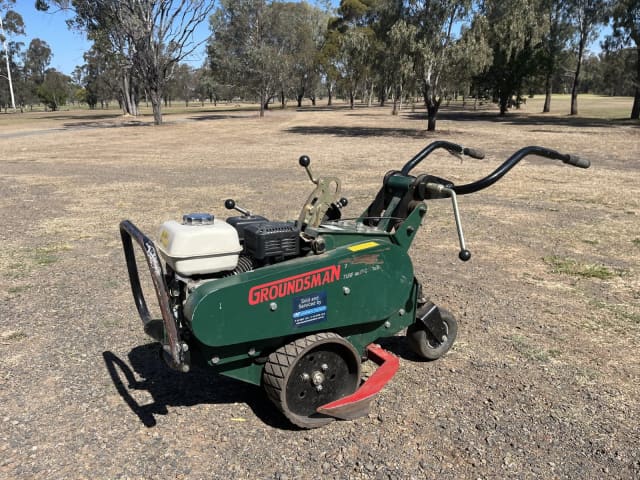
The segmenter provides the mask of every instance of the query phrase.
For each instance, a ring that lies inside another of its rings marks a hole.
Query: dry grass
[[[463,402],[485,394],[486,385],[498,384],[493,394],[506,403],[502,421],[521,422],[511,407],[521,401],[517,385],[536,385],[536,396],[527,413],[534,423],[547,415],[559,392],[550,386],[562,380],[572,431],[594,433],[594,416],[579,412],[593,410],[596,395],[606,421],[640,415],[638,349],[640,345],[640,171],[638,164],[639,124],[607,120],[625,117],[631,101],[581,97],[581,115],[576,120],[563,114],[540,116],[535,100],[522,111],[499,120],[492,110],[443,109],[436,133],[427,133],[422,112],[391,116],[388,108],[272,110],[261,120],[255,112],[224,106],[171,113],[164,127],[148,126],[149,118],[124,119],[117,112],[64,112],[53,114],[0,115],[0,243],[0,328],[8,333],[2,336],[0,376],[13,396],[2,395],[6,418],[27,408],[40,412],[39,420],[58,428],[40,430],[42,441],[24,440],[25,446],[38,445],[40,466],[64,450],[71,462],[55,476],[85,477],[96,468],[106,477],[118,477],[120,470],[99,470],[98,446],[114,441],[114,465],[128,463],[128,447],[144,436],[108,379],[98,359],[106,349],[122,356],[145,341],[130,297],[117,229],[118,221],[128,217],[153,237],[160,222],[196,210],[226,216],[222,203],[227,197],[271,219],[294,219],[311,186],[296,159],[302,154],[310,155],[315,175],[339,175],[350,203],[346,215],[355,216],[371,202],[385,172],[399,167],[431,140],[441,138],[487,151],[487,160],[459,160],[444,153],[434,154],[417,169],[464,183],[489,173],[516,149],[533,143],[585,156],[592,161],[592,169],[584,170],[530,157],[489,190],[460,198],[463,225],[473,257],[466,265],[458,261],[453,219],[448,202],[430,202],[427,221],[412,250],[416,271],[432,298],[460,316],[460,340],[446,364],[461,376],[445,375],[438,385],[451,395],[446,399],[433,396],[432,386],[413,380],[426,366],[404,361],[395,385],[404,401],[397,404],[390,393],[385,402],[420,427],[415,434],[422,444],[445,433],[423,419],[417,406],[445,401],[437,416],[450,407],[482,425],[485,407]],[[201,420],[218,424],[233,413],[230,405],[205,405],[196,413],[165,421],[158,429],[176,449],[192,452],[192,478],[211,472],[207,441],[194,442]],[[59,429],[81,430],[74,418],[86,417],[78,408],[86,403],[100,422],[113,421],[111,410],[120,411],[124,427],[111,425],[93,438],[83,454],[61,445]],[[456,442],[449,437],[443,445],[433,445],[445,466],[451,460],[453,479],[472,475],[452,455]],[[15,478],[21,446],[2,454],[8,459],[0,470]],[[240,438],[269,428],[252,420],[232,427]],[[551,449],[540,463],[543,478],[557,477],[547,464],[559,461]],[[558,454],[582,458],[568,436]],[[273,475],[271,453],[264,451],[264,474]],[[131,477],[155,476],[157,470],[128,471]],[[597,477],[602,473],[589,467],[573,476]],[[612,439],[621,455],[631,455],[629,446]],[[392,420],[386,434],[401,440]],[[320,436],[315,451],[332,448]],[[490,477],[500,465],[488,464],[485,473]],[[553,101],[559,110],[567,99],[559,98]],[[622,422],[622,435],[634,433]],[[90,385],[89,394],[74,385]],[[180,404],[169,410],[190,411]],[[188,438],[173,435],[188,430]]]

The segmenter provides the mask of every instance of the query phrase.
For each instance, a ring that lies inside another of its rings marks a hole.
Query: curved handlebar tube
[[[493,184],[501,178],[522,159],[529,155],[537,155],[551,159],[556,159],[568,164],[582,168],[589,168],[590,164],[588,160],[580,158],[576,156],[565,154],[544,147],[534,146],[528,146],[517,151],[493,172],[487,176],[477,181],[471,183],[452,187],[458,196],[473,193],[488,187]]]
[[[481,159],[485,157],[482,151],[475,149],[462,147],[462,146],[451,142],[439,140],[428,145],[405,164],[401,170],[402,175],[407,176],[425,157],[438,148],[443,148],[455,154],[462,154],[470,156],[473,158]]]

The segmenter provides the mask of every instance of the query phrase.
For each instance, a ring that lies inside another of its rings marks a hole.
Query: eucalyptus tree
[[[16,111],[14,90],[11,69],[11,53],[7,46],[7,39],[8,35],[25,35],[24,23],[21,15],[11,8],[17,2],[14,0],[0,0],[0,43],[2,43],[5,58],[6,72],[6,79],[8,82],[12,108],[14,112]]]
[[[135,86],[129,83],[126,92],[124,91],[121,76],[122,72],[117,56],[107,48],[100,48],[99,43],[94,42],[93,46],[83,55],[84,63],[81,67],[81,83],[86,92],[86,100],[90,108],[96,108],[99,102],[101,108],[108,107],[109,100],[118,98],[120,104],[125,105],[132,101]],[[125,106],[125,113],[132,113],[128,111]],[[125,93],[129,101],[125,101]],[[135,108],[135,103],[129,108]]]
[[[571,96],[571,100],[570,115],[578,115],[578,105],[577,101],[581,68],[585,53],[585,50],[588,43],[596,39],[599,33],[599,27],[608,21],[608,8],[609,4],[608,0],[569,0],[568,3],[572,20],[572,24],[575,30],[574,39],[576,54],[576,67],[574,72]]]
[[[222,84],[233,86],[237,92],[245,90],[258,97],[260,104],[260,116],[263,117],[267,103],[281,87],[282,71],[286,64],[283,60],[290,52],[290,46],[276,35],[273,27],[279,22],[276,12],[265,0],[222,0],[219,7],[211,18],[210,23],[212,33],[208,45],[208,55],[210,67],[217,81]]]
[[[69,97],[71,90],[71,78],[68,76],[54,69],[48,69],[44,74],[43,82],[37,87],[37,93],[40,98],[47,108],[51,109],[51,111],[57,111],[61,105],[64,105]]]
[[[284,19],[282,31],[283,37],[288,37],[292,47],[290,57],[292,79],[296,82],[294,86],[298,108],[304,97],[308,97],[315,103],[316,93],[320,83],[320,72],[321,50],[324,43],[328,22],[328,16],[326,12],[305,2],[287,2],[285,3],[273,3],[274,7],[280,7],[283,13],[279,15],[281,19]]]
[[[478,14],[474,19],[473,28],[484,36],[492,54],[492,62],[489,68],[482,75],[478,80],[492,90],[494,98],[498,101],[501,115],[506,114],[514,94],[519,101],[524,79],[536,72],[537,66],[535,60],[537,53],[541,47],[541,41],[544,23],[544,17],[540,12],[540,2],[536,0],[513,0],[506,2],[499,0],[485,0]]]
[[[328,34],[330,40],[335,42],[335,48],[333,60],[337,78],[337,84],[349,97],[350,108],[354,108],[354,103],[358,90],[362,90],[362,101],[368,91],[370,96],[374,88],[375,63],[376,55],[379,50],[378,35],[374,27],[376,22],[378,13],[376,0],[342,0],[337,10],[338,16],[331,20]]]
[[[21,42],[15,41],[8,41],[5,46],[7,50],[0,50],[0,108],[4,108],[5,114],[14,105],[21,108],[29,97],[29,93],[26,89],[26,85],[23,68],[19,61],[24,55],[22,49],[25,45]],[[10,89],[8,81],[10,73],[12,82]]]
[[[640,119],[640,0],[616,0],[611,12],[613,23],[613,34],[609,42],[613,42],[619,46],[628,46],[631,48],[635,47],[635,89],[634,100],[631,113],[631,119]]]
[[[354,109],[355,98],[359,87],[364,83],[371,72],[371,49],[375,36],[373,31],[367,27],[354,27],[348,29],[345,34],[341,36],[340,46],[338,57],[337,67],[340,74],[339,84],[348,95],[350,108]]]
[[[327,105],[331,107],[333,99],[338,81],[340,77],[340,71],[337,63],[339,58],[341,39],[341,32],[335,28],[335,19],[328,21],[328,26],[323,43],[319,51],[318,58],[318,68],[327,93]]]
[[[31,92],[36,97],[38,89],[44,81],[46,72],[49,67],[53,55],[50,47],[46,41],[36,38],[31,40],[28,48],[24,56],[24,74],[27,87]]]
[[[206,0],[120,0],[51,0],[62,7],[72,9],[75,14],[72,24],[87,31],[91,39],[99,37],[110,46],[112,51],[118,53],[122,62],[122,68],[126,73],[123,79],[131,78],[128,72],[132,72],[142,80],[151,100],[155,124],[162,124],[162,101],[167,84],[174,72],[176,65],[194,52],[201,43],[194,39],[194,32],[199,25],[207,19],[213,8],[213,2]],[[38,0],[37,5],[42,9],[49,8],[46,1]]]
[[[406,8],[408,21],[417,28],[415,64],[416,70],[421,86],[422,94],[427,112],[427,129],[431,131],[435,130],[437,114],[446,90],[446,85],[443,81],[444,73],[450,60],[450,55],[454,48],[456,39],[454,27],[467,20],[472,4],[471,0],[458,1],[454,0],[408,0]]]
[[[393,102],[392,115],[397,115],[402,107],[402,100],[406,85],[412,83],[415,77],[414,59],[417,46],[416,42],[417,30],[415,26],[408,24],[403,20],[399,20],[391,28],[388,35],[390,53],[387,64],[388,70],[391,74],[391,80],[393,88]]]
[[[541,70],[544,76],[544,82],[545,100],[543,108],[544,113],[550,112],[551,104],[552,86],[553,78],[557,71],[562,52],[565,49],[571,35],[570,12],[569,3],[565,0],[542,0],[541,5],[541,12],[545,21],[543,27],[541,55]]]

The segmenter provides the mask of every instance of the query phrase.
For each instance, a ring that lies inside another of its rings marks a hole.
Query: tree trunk
[[[504,116],[507,112],[508,110],[509,98],[507,95],[503,95],[501,94],[499,98],[500,116]]]
[[[281,104],[281,109],[285,109],[286,105],[285,95],[284,90],[281,90],[280,94]]]
[[[332,106],[333,92],[333,87],[328,84],[327,85],[327,93],[328,97],[327,106]]]
[[[435,131],[436,129],[437,114],[439,106],[439,102],[437,102],[436,105],[431,105],[427,107],[427,111],[428,115],[427,116],[427,131]]]
[[[155,125],[161,125],[163,120],[162,115],[162,97],[163,97],[161,92],[157,90],[151,90],[150,92],[152,108],[153,112],[154,122]]]
[[[352,91],[351,90],[349,94],[350,100],[350,109],[354,109],[354,100],[355,102],[354,96],[354,92]]]
[[[263,93],[261,93],[260,96],[260,111],[259,115],[261,118],[264,117],[264,113],[266,100],[265,99],[266,95]]]
[[[551,96],[552,92],[551,85],[551,74],[547,73],[545,81],[545,100],[543,108],[543,113],[549,113],[550,111]]]
[[[570,115],[578,115],[578,106],[577,101],[579,81],[579,77],[584,49],[586,41],[586,37],[582,37],[580,41],[579,46],[576,69],[572,88],[571,99],[571,106]]]
[[[432,86],[425,80],[423,83],[423,93],[424,103],[427,110],[427,131],[436,131],[436,124],[437,114],[443,97],[438,98],[434,95]]]
[[[640,119],[640,46],[639,44],[637,49],[636,68],[636,83],[634,100],[632,108],[631,117],[629,118],[637,120]]]
[[[304,94],[298,94],[297,97],[297,106],[298,108],[302,107],[302,101],[304,97]]]
[[[312,106],[315,107],[316,105],[316,96],[314,95],[310,97],[311,103],[312,101]]]
[[[386,96],[386,86],[382,85],[380,89],[380,93],[379,104],[380,107],[384,107],[387,99]]]
[[[137,111],[135,108],[135,104],[132,100],[131,95],[131,88],[130,83],[129,72],[125,71],[124,70],[122,80],[122,95],[123,99],[122,106],[125,114],[137,116]]]

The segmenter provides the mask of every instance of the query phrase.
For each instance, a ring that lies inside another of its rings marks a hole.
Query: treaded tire
[[[307,429],[320,427],[332,422],[335,418],[316,413],[316,408],[353,393],[359,387],[361,372],[360,356],[352,344],[339,335],[329,332],[323,332],[303,337],[285,345],[269,355],[263,371],[263,386],[270,399],[289,421],[299,427]],[[312,379],[319,372],[322,376],[322,388],[319,392]],[[311,379],[301,380],[301,372],[308,375]],[[329,370],[321,372],[320,365],[327,365]]]

